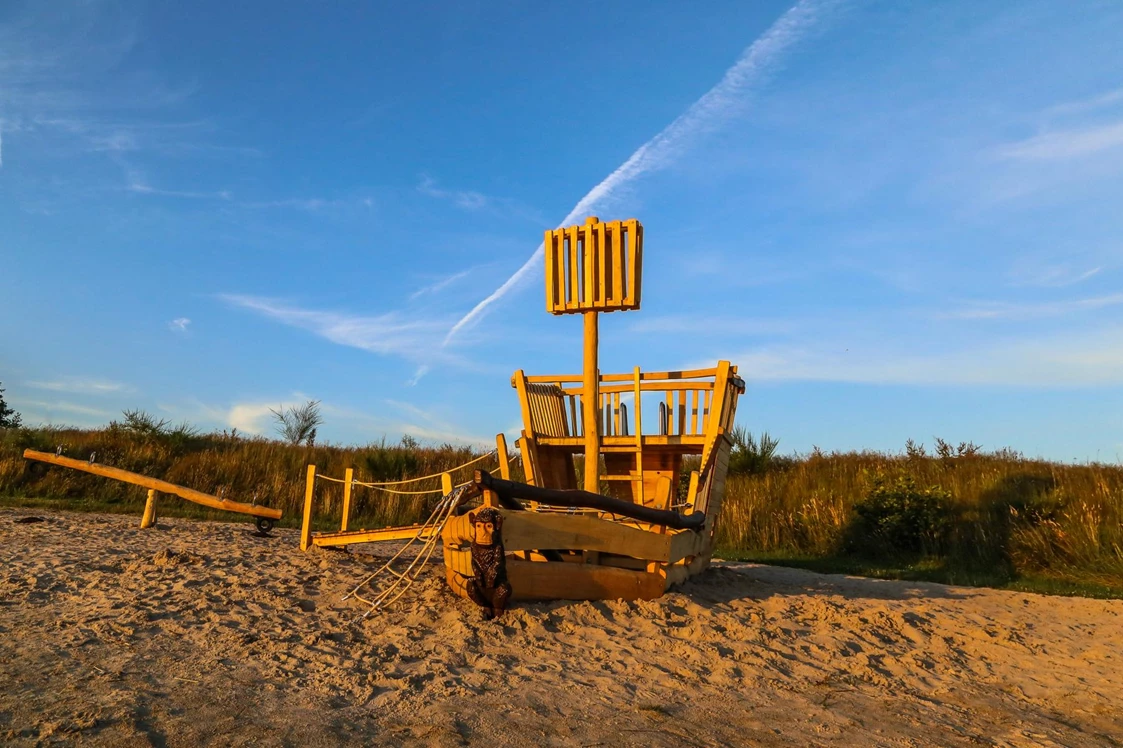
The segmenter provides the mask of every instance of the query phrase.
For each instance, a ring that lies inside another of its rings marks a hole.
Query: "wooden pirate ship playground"
[[[397,599],[440,545],[451,590],[467,598],[479,573],[479,562],[473,565],[473,544],[479,542],[480,512],[468,510],[469,504],[493,509],[496,540],[513,600],[652,599],[707,567],[713,552],[715,529],[720,518],[737,401],[746,388],[734,365],[722,360],[713,368],[684,371],[601,373],[598,366],[599,313],[639,309],[642,276],[643,228],[637,220],[603,222],[592,216],[584,224],[548,231],[545,236],[546,303],[549,313],[584,315],[583,373],[568,375],[529,375],[520,370],[511,377],[522,415],[522,432],[516,443],[525,482],[512,481],[506,440],[499,434],[495,451],[479,458],[480,466],[494,457],[499,475],[478,468],[467,483],[454,487],[451,472],[441,475],[440,499],[425,523],[372,530],[347,528],[352,491],[357,485],[410,494],[403,482],[379,484],[357,482],[351,469],[342,479],[320,475],[309,465],[301,542],[302,549],[389,540],[420,544],[417,553],[397,556],[355,589],[357,599],[363,586],[381,572],[392,580],[368,602],[373,609]],[[317,479],[343,482],[342,524],[338,532],[311,532]]]

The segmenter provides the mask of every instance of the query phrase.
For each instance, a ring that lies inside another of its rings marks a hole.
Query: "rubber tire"
[[[273,528],[275,523],[273,519],[264,517],[258,517],[255,522],[257,529],[263,534],[268,534]]]

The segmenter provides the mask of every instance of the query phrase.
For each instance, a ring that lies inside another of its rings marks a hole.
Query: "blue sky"
[[[202,426],[269,433],[268,407],[314,397],[324,403],[323,439],[356,444],[409,432],[427,440],[485,440],[519,425],[510,373],[572,373],[580,368],[580,319],[546,314],[537,248],[544,229],[591,215],[640,218],[645,227],[644,309],[602,319],[602,370],[669,369],[733,360],[749,382],[738,421],[780,437],[782,450],[900,449],[906,438],[964,440],[1059,459],[1118,461],[1123,453],[1123,44],[1123,5],[1117,3],[763,2],[304,4],[251,3],[7,2],[0,5],[0,380],[26,421],[96,425],[132,406]]]

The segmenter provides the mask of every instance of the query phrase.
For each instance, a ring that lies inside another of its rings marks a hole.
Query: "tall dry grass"
[[[741,439],[730,464],[741,474],[730,474],[718,534],[718,545],[731,552],[827,558],[873,548],[872,539],[854,535],[869,529],[857,519],[877,485],[913,485],[929,496],[948,497],[939,517],[937,556],[951,568],[983,573],[986,578],[1015,578],[1020,574],[1039,573],[1074,579],[1103,579],[1123,587],[1123,467],[1096,463],[1073,465],[1029,459],[1008,450],[986,453],[971,445],[939,445],[933,456],[911,443],[902,454],[859,452],[778,457],[767,443]],[[322,445],[307,447],[225,433],[200,435],[188,429],[141,433],[116,425],[103,429],[0,429],[0,495],[70,500],[77,507],[140,512],[144,489],[61,468],[37,472],[21,456],[25,447],[53,453],[60,444],[68,456],[84,459],[96,451],[97,461],[213,493],[283,509],[288,522],[298,522],[303,501],[305,465],[315,463],[321,474],[339,477],[351,466],[362,481],[396,480],[448,470],[480,455],[480,451],[451,445],[423,446],[409,440],[352,447]],[[351,528],[413,523],[424,517],[433,497],[396,496],[360,487],[354,492]],[[324,482],[317,487],[317,525],[323,529],[338,525],[343,486]],[[438,478],[407,487],[416,490],[440,488]],[[766,445],[767,456],[740,454]],[[454,477],[467,480],[468,470]]]
[[[83,460],[95,453],[96,462],[155,477],[211,494],[282,509],[290,522],[300,517],[305,488],[305,467],[315,463],[319,474],[342,478],[347,468],[354,468],[356,479],[367,482],[391,481],[447,471],[480,455],[480,450],[454,445],[422,446],[406,438],[400,443],[379,442],[353,448],[328,445],[296,446],[259,437],[246,438],[235,433],[198,434],[186,429],[142,434],[117,425],[95,430],[45,428],[0,430],[0,495],[73,500],[75,506],[127,511],[141,507],[146,493],[142,488],[77,471],[29,462],[21,457],[26,448],[53,453],[61,445],[66,456]],[[396,495],[356,486],[352,501],[351,527],[374,527],[415,522],[433,497]],[[342,484],[316,481],[317,525],[325,528],[339,523],[342,500]],[[440,479],[436,478],[405,487],[410,490],[440,489]],[[187,511],[203,517],[212,514],[187,504]],[[462,470],[453,477],[460,482],[470,476]]]
[[[1022,574],[1035,573],[1123,582],[1123,467],[1094,463],[1075,465],[1028,459],[1007,449],[986,454],[976,449],[930,456],[914,448],[900,455],[865,452],[822,454],[780,459],[756,474],[730,476],[718,534],[719,545],[730,550],[809,557],[824,557],[858,553],[868,538],[853,537],[860,506],[867,500],[878,481],[912,482],[920,490],[935,489],[936,495],[947,495],[948,510],[941,520],[944,539],[938,554],[951,568],[997,577],[1015,578]]]

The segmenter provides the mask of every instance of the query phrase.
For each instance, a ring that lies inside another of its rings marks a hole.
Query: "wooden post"
[[[446,496],[451,493],[454,487],[451,474],[446,472],[441,474],[442,495]]]
[[[344,489],[342,511],[341,532],[346,532],[348,528],[354,469],[352,467],[345,470],[344,485]]]
[[[305,551],[311,546],[311,520],[314,488],[314,484],[316,473],[316,467],[313,463],[307,466],[306,481],[306,489],[304,505],[303,518],[300,541],[300,550]]]
[[[500,476],[506,480],[510,480],[510,464],[506,440],[504,434],[501,433],[496,435],[497,454]]]
[[[584,315],[583,419],[584,423],[585,458],[584,473],[584,489],[591,493],[599,493],[600,414],[599,405],[598,340],[598,313],[594,311],[585,311]]]
[[[638,504],[644,504],[643,454],[641,406],[641,370],[637,365],[634,369],[634,399],[636,455],[635,469],[637,478],[632,484],[634,501]]]
[[[157,492],[153,489],[149,489],[147,493],[147,498],[140,526],[142,529],[150,527],[156,524],[156,504]]]

